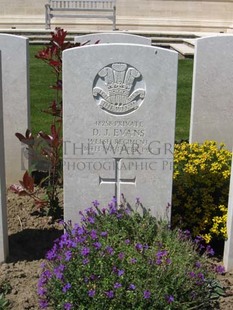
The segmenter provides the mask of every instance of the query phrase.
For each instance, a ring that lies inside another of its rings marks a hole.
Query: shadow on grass
[[[10,236],[9,237],[9,257],[6,262],[12,263],[10,262],[25,261],[23,260],[30,261],[37,260],[45,258],[45,254],[46,254],[48,250],[52,248],[54,240],[55,240],[61,236],[64,230],[52,229],[26,229]]]

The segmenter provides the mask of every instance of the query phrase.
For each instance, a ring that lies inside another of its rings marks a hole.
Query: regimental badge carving
[[[131,66],[127,64],[123,63],[112,63],[99,71],[94,81],[93,86],[93,95],[96,101],[98,106],[109,113],[117,115],[122,115],[130,113],[138,109],[141,105],[145,96],[145,84],[141,74],[138,70]]]

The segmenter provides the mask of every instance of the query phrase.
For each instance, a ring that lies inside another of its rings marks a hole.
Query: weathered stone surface
[[[97,199],[102,206],[106,206],[113,196],[120,202],[122,192],[131,206],[135,206],[135,201],[138,196],[144,206],[151,209],[153,215],[170,219],[170,211],[166,206],[171,203],[173,150],[175,126],[177,71],[178,56],[176,52],[144,45],[108,44],[100,44],[66,50],[63,54],[63,71],[64,141],[64,204],[66,220],[79,221],[79,211],[90,206],[92,201]]]
[[[138,44],[151,45],[151,39],[147,37],[140,36],[122,32],[110,32],[106,33],[98,33],[83,35],[74,37],[74,42],[84,43],[88,42],[88,44],[95,44],[98,40],[99,44],[108,43],[127,43]]]
[[[192,102],[190,132],[190,142],[197,142],[201,143],[207,140],[214,140],[218,142],[224,142],[231,151],[233,144],[233,59],[232,53],[233,47],[233,35],[220,35],[199,39],[197,40],[196,45],[194,65]]]
[[[0,53],[0,263],[5,261],[6,258],[8,254],[8,242],[7,221],[6,200],[6,195],[5,174],[4,151],[3,126],[3,121],[2,100],[2,76],[1,71],[2,73],[1,66],[1,50]]]
[[[28,58],[28,39],[23,37],[12,35],[0,34],[0,49],[2,53],[2,79],[3,101],[3,113],[4,129],[5,151],[6,175],[7,186],[17,182],[22,178],[23,172],[27,168],[28,162],[24,154],[24,149],[21,144],[15,136],[15,132],[25,133],[26,129],[29,128],[29,117],[30,113],[29,98]]]

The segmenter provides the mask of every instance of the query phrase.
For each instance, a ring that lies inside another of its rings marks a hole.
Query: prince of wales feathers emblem
[[[138,82],[141,81],[141,73],[136,69],[124,63],[114,63],[100,70],[97,76],[96,83],[97,84],[93,89],[93,95],[98,102],[98,106],[102,109],[112,114],[120,115],[129,113],[137,109],[141,104],[145,96],[145,89],[138,87],[136,87]],[[98,83],[101,79],[105,84]]]

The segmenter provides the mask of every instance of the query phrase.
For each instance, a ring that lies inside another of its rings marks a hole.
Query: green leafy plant
[[[213,242],[215,240],[224,240],[227,236],[226,224],[228,197],[232,154],[225,148],[223,144],[219,144],[214,141],[207,141],[202,144],[195,143],[191,144],[184,142],[175,145],[174,160],[174,173],[173,192],[172,215],[172,220],[173,226],[177,226],[183,229],[189,229],[193,236],[201,235],[207,243]]]
[[[9,302],[6,298],[5,295],[11,291],[11,287],[9,283],[6,281],[2,281],[0,284],[0,310],[5,310],[9,309]]]
[[[7,310],[8,308],[9,303],[8,302],[5,298],[3,294],[0,294],[0,310]]]
[[[205,253],[200,245],[204,239],[196,239],[195,244],[191,241],[189,232],[173,231],[169,230],[166,223],[159,222],[144,209],[141,215],[124,204],[118,207],[114,198],[107,208],[100,209],[98,201],[94,201],[93,206],[81,213],[82,223],[73,225],[69,223],[65,224],[66,231],[62,237],[56,241],[53,247],[46,255],[47,261],[43,264],[43,268],[38,285],[38,291],[41,310],[51,306],[55,309],[89,309],[93,310],[100,309],[122,310],[129,309],[180,309],[213,309],[222,291],[221,287],[215,278],[216,266],[207,264],[206,253],[212,253],[209,247]],[[140,200],[137,200],[136,207],[141,208]]]

